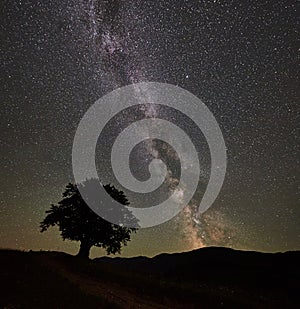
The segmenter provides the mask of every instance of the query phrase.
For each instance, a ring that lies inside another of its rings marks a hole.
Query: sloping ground
[[[253,252],[244,252],[221,248],[207,248],[190,252],[170,255],[164,254],[151,259],[141,257],[129,259],[113,258],[103,258],[87,261],[63,253],[53,252],[23,252],[8,250],[0,250],[1,279],[0,308],[133,308],[216,308],[220,307],[237,308],[299,308],[298,296],[299,286],[299,269],[298,264],[300,252],[292,252],[281,254],[265,254]]]
[[[10,251],[2,250],[0,254],[1,271],[0,308],[91,308],[95,308],[108,303],[100,296],[96,298],[82,292],[79,286],[64,276],[60,270],[52,268],[49,264],[45,262],[41,255],[36,253],[27,253],[15,251]],[[59,259],[64,258],[64,254],[53,256],[49,253],[49,258]]]

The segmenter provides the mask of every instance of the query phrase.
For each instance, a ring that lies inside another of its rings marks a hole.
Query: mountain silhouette
[[[300,251],[280,253],[263,253],[247,251],[241,251],[225,248],[209,247],[188,252],[169,254],[161,254],[152,258],[144,257],[125,258],[113,257],[103,257],[90,260],[86,260],[61,252],[25,252],[10,250],[0,250],[1,274],[2,282],[0,300],[0,308],[136,308],[269,308],[299,308],[299,299],[298,295],[300,278],[299,263]]]

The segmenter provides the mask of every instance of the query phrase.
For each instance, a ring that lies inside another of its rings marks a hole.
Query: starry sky
[[[115,117],[100,136],[97,145],[96,162],[100,179],[122,189],[113,176],[107,153],[118,133],[133,121],[145,117],[160,117],[174,122],[188,133],[198,152],[201,169],[201,175],[197,192],[187,207],[177,216],[164,224],[138,231],[123,252],[124,256],[145,255],[152,256],[162,252],[179,252],[212,245],[271,252],[300,249],[299,170],[299,81],[298,77],[299,49],[297,44],[299,24],[296,12],[296,1],[223,1],[219,0],[209,1],[161,1],[33,0],[10,0],[1,2],[1,95],[1,102],[0,247],[39,250],[61,250],[72,253],[77,252],[78,244],[60,239],[58,230],[54,228],[47,233],[39,234],[39,224],[50,204],[59,201],[66,183],[74,181],[72,170],[72,143],[79,121],[90,106],[99,98],[113,90],[129,84],[148,81],[170,83],[186,89],[201,99],[214,115],[222,131],[227,149],[227,173],[222,190],[214,204],[197,220],[193,220],[195,212],[207,183],[210,170],[209,150],[202,134],[191,122],[170,109],[147,105],[140,109],[124,111]],[[132,154],[135,169],[132,173],[142,180],[146,169],[145,161],[156,151],[169,163],[173,178],[167,180],[166,188],[176,186],[178,165],[176,156],[169,145],[154,140],[140,145]],[[145,206],[153,200],[164,200],[167,189],[152,195],[138,196],[124,190],[132,204]],[[94,249],[93,256],[104,254],[101,249]]]

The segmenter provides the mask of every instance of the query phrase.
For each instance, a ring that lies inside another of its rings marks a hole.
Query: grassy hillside
[[[9,250],[0,250],[1,274],[1,287],[0,308],[200,308],[231,308],[235,307],[250,308],[296,308],[299,303],[297,294],[299,289],[299,281],[300,277],[298,263],[300,256],[300,252],[294,252],[271,254],[252,252],[245,252],[222,248],[207,248],[178,254],[163,254],[151,259],[143,257],[131,258],[102,258],[91,260],[83,260],[65,253],[53,252],[24,252]]]

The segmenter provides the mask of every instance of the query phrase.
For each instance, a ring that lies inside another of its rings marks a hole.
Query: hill
[[[210,247],[183,253],[169,254],[162,254],[152,258],[141,257],[129,258],[113,258],[105,257],[92,260],[84,260],[61,252],[23,252],[11,250],[0,250],[1,274],[0,308],[200,308],[231,308],[235,307],[250,308],[295,308],[299,307],[298,295],[300,274],[298,264],[300,256],[300,252],[272,253],[262,253]]]

